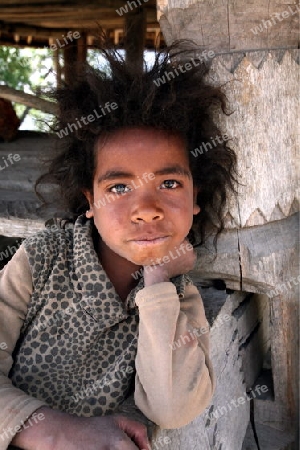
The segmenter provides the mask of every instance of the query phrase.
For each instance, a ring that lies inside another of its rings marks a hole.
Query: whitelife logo
[[[169,344],[169,347],[171,347],[173,351],[194,340],[198,337],[200,337],[205,334],[210,332],[210,328],[209,326],[207,327],[194,328],[186,334],[184,335],[180,335],[179,339],[172,344]],[[231,319],[232,318],[228,315],[226,314],[222,316],[218,316],[214,323],[214,328],[218,328]]]
[[[158,78],[155,80],[153,80],[154,84],[158,87],[161,85],[165,84],[167,81],[171,81],[171,79],[175,79],[175,77],[190,70],[194,67],[198,67],[200,65],[205,61],[208,61],[208,59],[214,58],[215,54],[214,51],[210,50],[211,51],[203,50],[198,59],[193,58],[188,62],[184,64],[180,64],[169,71],[166,71],[163,76]]]
[[[75,39],[79,39],[81,37],[79,32],[77,31],[74,32],[70,31],[68,31],[66,38],[63,34],[62,36],[64,43],[61,43],[59,39],[57,39],[55,40],[56,44],[52,43],[50,46],[51,51],[55,51],[59,48],[63,48]],[[47,48],[49,47],[44,47]]]
[[[204,143],[204,141],[201,145],[193,150],[190,151],[194,157],[198,157],[198,156],[203,154],[205,150],[206,153],[208,150],[213,148],[212,144],[209,142]],[[220,137],[219,135],[210,138],[215,148],[219,144],[221,144],[229,140],[231,138],[227,137],[229,136],[225,134],[224,135]],[[218,143],[217,145],[215,141],[215,139]]]
[[[21,158],[19,154],[10,154],[6,157],[2,156],[2,158],[3,162],[1,162],[0,167],[0,171],[1,171],[9,167],[15,163],[21,160]]]
[[[67,127],[66,127],[58,132],[56,132],[56,133],[60,139],[61,138],[68,136],[70,132],[78,131],[79,128],[82,128],[82,124],[87,125],[88,125],[88,123],[94,122],[97,118],[99,119],[103,117],[109,112],[118,108],[118,107],[117,103],[113,102],[109,103],[107,101],[103,107],[100,104],[100,110],[102,114],[99,114],[95,108],[92,113],[87,116],[82,116],[80,119],[76,118],[74,123],[68,123]],[[106,113],[104,109],[108,110],[107,111]]]
[[[0,436],[2,440],[2,441],[7,440],[11,441],[15,434],[19,432],[29,428],[31,426],[38,423],[38,421],[41,421],[45,419],[45,415],[42,413],[38,413],[34,412],[27,421],[24,422],[23,419],[20,423],[20,425],[16,425],[15,427],[8,427],[4,430]]]
[[[260,25],[256,26],[255,28],[251,28],[251,32],[256,35],[270,28],[274,25],[275,25],[277,21],[281,22],[281,21],[290,17],[296,14],[299,14],[300,10],[300,4],[295,4],[296,10],[293,11],[291,5],[287,8],[289,9],[282,12],[280,12],[274,13],[272,17],[271,18],[266,20],[262,20]]]
[[[257,385],[253,391],[251,388],[249,392],[244,392],[243,396],[241,396],[235,399],[233,399],[225,405],[221,406],[218,406],[215,411],[209,414],[209,418],[210,420],[214,419],[218,419],[232,410],[232,406],[236,408],[246,403],[246,401],[251,401],[249,400],[254,399],[262,393],[266,393],[268,391],[268,387],[265,385],[259,386],[261,385]]]
[[[13,256],[21,245],[22,243],[22,241],[16,241],[16,243],[18,246],[19,247],[13,246],[8,246],[5,251],[1,251],[0,254],[0,261],[4,261],[3,260],[8,258],[9,256]]]
[[[135,1],[127,1],[126,4],[118,9],[116,9],[116,11],[119,16],[123,16],[125,14],[129,12],[128,6],[132,12],[133,9],[140,7],[138,6],[142,6],[143,3],[146,3],[150,0],[143,0],[143,2],[140,1],[142,0],[139,0]]]

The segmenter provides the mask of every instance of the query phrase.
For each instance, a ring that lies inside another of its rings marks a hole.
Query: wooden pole
[[[77,41],[77,71],[79,75],[86,61],[87,55],[87,36],[85,32],[81,32],[80,38]]]
[[[127,62],[133,66],[142,70],[143,68],[143,54],[145,45],[146,29],[146,9],[142,8],[137,8],[131,12],[126,14],[125,32],[126,36],[125,41],[126,58]]]
[[[76,78],[76,76],[74,78],[74,70],[76,75],[77,54],[77,44],[76,42],[65,46],[63,50],[64,60],[64,77],[65,81],[68,85],[72,85],[74,82]]]
[[[81,32],[80,38],[68,45],[64,46],[64,74],[65,80],[68,85],[73,84],[76,80],[76,76],[79,76],[86,60],[87,54],[87,37],[85,32]]]
[[[54,70],[56,75],[56,79],[57,87],[60,87],[61,85],[62,72],[59,59],[59,49],[57,49],[53,51],[53,62]]]

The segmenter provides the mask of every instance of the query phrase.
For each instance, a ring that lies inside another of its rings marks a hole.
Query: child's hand
[[[147,429],[143,424],[118,415],[113,416],[99,417],[83,418],[52,410],[46,407],[38,409],[45,414],[45,420],[39,423],[25,429],[16,435],[12,443],[28,450],[36,450],[38,449],[47,450],[147,450],[151,448],[147,437]]]
[[[123,416],[108,416],[106,417],[80,418],[71,417],[73,420],[66,422],[59,430],[54,446],[51,450],[144,450],[149,450],[146,427],[138,422],[133,421]]]
[[[165,281],[169,281],[169,279],[178,275],[186,273],[193,269],[196,262],[197,257],[194,251],[192,246],[186,238],[180,246],[175,249],[163,258],[162,257],[161,262],[156,265],[144,266],[144,280],[145,286],[149,286],[157,283]],[[165,259],[166,262],[162,261]]]

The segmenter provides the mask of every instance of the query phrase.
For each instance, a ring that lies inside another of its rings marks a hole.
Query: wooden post
[[[78,75],[81,71],[83,66],[86,61],[87,53],[87,37],[85,32],[82,32],[79,39],[76,41],[77,45],[77,69]]]
[[[77,45],[76,43],[72,43],[70,44],[65,46],[63,50],[64,58],[64,76],[65,82],[69,85],[73,83],[75,78],[74,75],[74,70],[76,69],[77,57]]]
[[[62,72],[59,59],[59,49],[57,49],[53,51],[53,64],[56,75],[56,79],[57,87],[60,87],[61,85],[61,78]]]
[[[85,32],[81,32],[80,38],[65,46],[64,49],[64,74],[65,80],[68,84],[72,84],[76,79],[76,75],[80,75],[83,66],[86,60],[87,52],[87,40]]]
[[[126,18],[125,32],[126,36],[125,41],[126,58],[127,62],[136,67],[140,68],[141,71],[143,67],[143,54],[145,45],[146,29],[146,9],[142,8],[136,8],[133,12],[127,13]]]
[[[297,247],[298,225],[296,214],[298,210],[296,150],[299,146],[299,41],[299,5],[295,4],[242,0],[238,2],[207,0],[196,1],[184,0],[158,0],[158,16],[164,37],[168,44],[178,39],[192,39],[197,45],[196,54],[212,55],[209,77],[210,83],[223,84],[233,115],[227,116],[218,111],[214,113],[221,130],[231,138],[231,145],[237,153],[240,178],[239,195],[228,207],[226,215],[226,230],[220,238],[216,260],[212,258],[213,248],[209,246],[199,250],[199,265],[194,274],[195,280],[222,279],[230,289],[260,294],[259,305],[269,305],[261,322],[263,333],[268,329],[268,345],[271,352],[271,371],[273,380],[274,398],[254,401],[254,416],[260,431],[259,439],[264,440],[264,432],[278,436],[275,428],[290,438],[269,448],[288,449],[296,448],[297,401],[299,396],[299,298],[297,294],[299,288]],[[222,448],[239,450],[242,446],[228,446],[228,431],[233,434],[247,431],[247,423],[243,423],[244,417],[232,419],[232,414],[228,414],[226,419],[231,428],[226,431],[218,419],[214,424],[214,429],[200,417],[185,429],[172,436],[172,448],[187,450],[191,448],[213,448],[198,437],[202,433],[211,445],[222,444]],[[254,378],[248,371],[255,373],[253,351],[247,353],[239,351],[245,386],[248,390]],[[238,365],[234,365],[228,377],[221,380],[225,391],[231,388],[233,381],[239,390]],[[218,360],[223,357],[213,348],[215,368],[219,369]],[[215,397],[213,406],[220,405],[220,398]],[[185,436],[189,436],[189,445],[184,444]],[[203,426],[208,428],[203,434]],[[220,346],[222,341],[213,344]]]

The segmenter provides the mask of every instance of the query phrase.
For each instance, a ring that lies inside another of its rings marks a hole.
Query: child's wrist
[[[145,287],[149,286],[163,282],[167,282],[171,280],[168,273],[167,270],[163,269],[159,267],[153,269],[154,266],[145,266],[144,269],[144,283]]]

